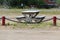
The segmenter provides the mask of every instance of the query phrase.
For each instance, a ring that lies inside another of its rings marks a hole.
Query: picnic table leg
[[[39,23],[43,21],[42,20],[46,17],[43,17],[40,21]]]
[[[34,17],[36,17],[37,16],[39,12],[35,14]]]
[[[25,18],[26,17],[25,21],[28,22],[32,22],[32,18],[31,20],[32,16],[30,14],[28,15],[24,14]]]
[[[38,23],[42,22],[42,20],[46,17],[42,17],[44,18],[37,19],[34,21]]]

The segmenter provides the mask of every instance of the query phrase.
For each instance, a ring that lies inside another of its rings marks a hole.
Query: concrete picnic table
[[[22,11],[22,13],[26,18],[26,22],[32,22],[32,18],[36,17],[39,13],[39,10],[28,10],[26,11]]]
[[[25,11],[22,11],[22,14],[25,16],[29,15],[30,16],[34,17],[38,15],[39,14],[39,10],[29,10]]]
[[[36,16],[38,15],[40,11],[38,10],[25,10],[27,11],[22,11],[22,15],[24,15],[16,18],[18,19],[26,21],[24,22],[29,22],[30,23],[34,21],[35,22],[40,22],[46,17],[44,16]]]

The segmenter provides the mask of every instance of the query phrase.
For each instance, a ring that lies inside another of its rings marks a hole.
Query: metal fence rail
[[[41,22],[44,22],[49,21],[53,19],[54,18],[48,18],[50,19],[46,19]]]
[[[15,19],[14,18],[8,18],[4,16],[3,17],[0,17],[0,20],[2,20],[2,25],[5,25],[5,20],[8,20],[13,22],[16,22],[16,23],[21,23],[21,22],[19,22],[18,20],[15,20],[16,18]],[[53,25],[56,26],[56,22],[57,20],[60,20],[60,18],[57,17],[56,16],[53,16],[52,18],[45,19],[42,22],[46,22],[51,20],[53,20]],[[13,20],[14,19],[14,20]]]
[[[19,21],[13,20],[8,18],[4,18],[10,21],[19,23]]]

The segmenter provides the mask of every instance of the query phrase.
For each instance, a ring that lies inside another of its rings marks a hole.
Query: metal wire
[[[6,19],[10,21],[19,23],[19,21],[14,20],[7,18]]]
[[[10,21],[20,23],[19,21],[13,20],[8,18],[4,18]],[[52,20],[54,18],[50,18],[50,19],[43,20],[42,22],[44,22]],[[58,19],[60,20],[59,17]]]
[[[43,20],[42,22],[44,22],[52,20],[54,18],[50,18],[50,19]]]
[[[60,20],[60,18],[56,18],[59,20]]]

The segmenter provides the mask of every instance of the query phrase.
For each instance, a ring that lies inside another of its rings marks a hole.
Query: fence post
[[[56,20],[57,22],[56,18],[57,19],[55,15],[53,18],[53,25],[56,26]]]
[[[5,16],[2,16],[2,24],[4,27],[5,23]]]

